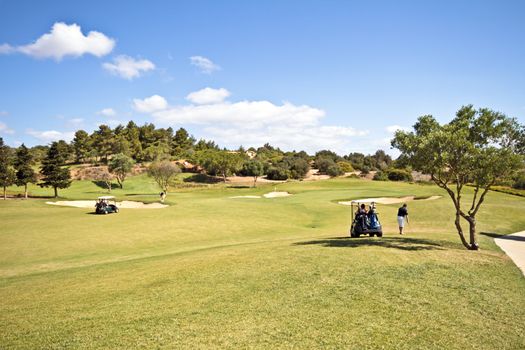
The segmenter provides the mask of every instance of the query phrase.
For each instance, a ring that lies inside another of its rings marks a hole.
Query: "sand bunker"
[[[125,209],[158,209],[168,207],[168,205],[158,203],[154,203],[146,204],[141,202],[131,201],[124,201],[120,202],[117,202],[117,207],[120,209],[124,208]],[[46,202],[46,204],[63,206],[67,206],[81,208],[95,208],[96,201],[92,200],[90,201],[64,201],[50,202]]]
[[[369,203],[373,202],[381,204],[392,204],[403,203],[408,201],[419,200],[427,201],[430,200],[435,200],[441,198],[441,196],[432,196],[425,198],[418,199],[414,196],[407,196],[403,197],[384,197],[372,198],[356,199],[352,201],[342,201],[337,204],[347,205],[351,205],[353,201],[354,202],[365,203]]]
[[[254,195],[238,196],[228,197],[231,198],[253,198],[253,199],[265,197],[263,198],[271,198],[284,197],[291,196],[291,194],[287,192],[269,192],[271,193],[267,193],[262,196]]]
[[[286,192],[272,192],[262,195],[266,198],[286,197],[291,195],[290,193]]]

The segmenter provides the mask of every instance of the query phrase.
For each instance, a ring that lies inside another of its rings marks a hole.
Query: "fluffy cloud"
[[[0,116],[6,116],[10,114],[6,111],[0,111]]]
[[[12,53],[16,51],[15,48],[8,44],[1,44],[0,47],[0,54],[8,54]]]
[[[198,67],[201,72],[201,73],[210,74],[215,71],[221,69],[221,67],[216,64],[209,59],[201,56],[191,56],[190,59],[191,64],[197,67]]]
[[[111,52],[115,44],[115,40],[97,31],[90,31],[87,36],[83,34],[79,25],[75,24],[70,25],[60,22],[56,22],[53,26],[50,32],[43,35],[33,43],[26,45],[14,47],[4,44],[0,46],[0,53],[5,53],[19,52],[37,58],[53,58],[59,62],[65,56],[72,56],[77,57],[86,54],[91,54],[98,57],[103,56]]]
[[[285,149],[303,149],[310,152],[314,152],[320,149],[329,148],[342,153],[348,152],[352,149],[351,144],[359,143],[355,140],[361,139],[369,133],[367,131],[359,130],[346,126],[324,125],[320,123],[326,114],[323,110],[306,105],[296,105],[289,102],[277,104],[267,101],[246,101],[232,102],[224,101],[226,89],[213,89],[208,88],[189,94],[187,99],[194,103],[208,103],[206,104],[192,104],[173,106],[167,106],[166,99],[158,109],[150,108],[148,113],[141,105],[138,109],[137,102],[143,102],[147,100],[135,100],[135,108],[151,115],[157,124],[175,126],[192,124],[201,126],[204,133],[204,137],[216,140],[221,145],[234,148],[240,145],[248,146],[259,146],[267,142]],[[215,99],[199,98],[221,90],[225,91]],[[155,95],[160,101],[161,96]]]
[[[163,110],[167,108],[168,104],[165,98],[161,96],[157,95],[152,96],[144,99],[133,99],[133,108],[137,111],[143,113],[151,113]]]
[[[8,126],[4,123],[0,122],[0,133],[7,134],[13,134],[15,133],[13,129],[8,128]]]
[[[116,113],[114,109],[110,108],[105,108],[103,109],[96,114],[102,115],[107,117],[111,117],[116,115]]]
[[[187,95],[186,99],[195,104],[211,104],[223,102],[226,98],[230,96],[230,92],[224,88],[216,89],[207,87],[195,92],[193,92]]]
[[[410,129],[410,128],[397,125],[386,126],[386,131],[390,133],[394,133],[398,130],[405,131],[409,131]]]
[[[155,65],[150,61],[146,59],[135,59],[131,57],[125,55],[121,55],[114,58],[112,63],[107,62],[102,65],[104,69],[108,70],[112,74],[119,76],[125,79],[131,80],[134,78],[140,77],[143,73],[155,69]]]
[[[62,132],[54,130],[43,131],[39,131],[31,130],[27,130],[27,134],[32,136],[41,141],[47,143],[60,140],[71,141],[74,137],[74,132]]]

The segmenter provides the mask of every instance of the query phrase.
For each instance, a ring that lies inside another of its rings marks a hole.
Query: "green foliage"
[[[3,140],[0,136],[0,186],[3,187],[3,194],[4,200],[6,197],[6,188],[14,184],[16,179],[15,172],[12,166],[12,156],[10,148],[4,144]]]
[[[390,156],[386,154],[383,150],[378,150],[372,155],[365,155],[361,153],[351,153],[343,158],[351,163],[354,169],[363,171],[366,167],[369,171],[372,170],[384,170],[391,166],[392,162],[393,162]]]
[[[405,181],[410,182],[408,181],[413,181],[412,173],[404,169],[399,169],[391,168],[386,171],[386,175],[388,179],[388,180],[395,181]]]
[[[123,183],[128,175],[131,171],[135,163],[132,158],[122,153],[121,153],[112,157],[109,163],[108,168],[109,172],[114,174],[121,188],[123,188]]]
[[[27,199],[27,187],[28,183],[36,183],[37,181],[36,173],[33,169],[34,161],[32,156],[28,148],[23,144],[16,150],[16,156],[14,164],[16,171],[16,186],[24,186],[24,195]]]
[[[193,161],[204,168],[209,175],[219,175],[223,177],[224,182],[226,182],[226,177],[231,174],[241,170],[244,158],[244,156],[236,152],[232,152],[224,150],[207,149],[207,150],[196,152]]]
[[[280,161],[280,166],[288,170],[288,174],[290,178],[295,179],[303,179],[307,174],[310,169],[309,162],[308,164],[307,158],[300,154],[292,154],[294,155],[285,156],[281,162]]]
[[[338,161],[337,164],[341,170],[342,171],[345,173],[349,172],[353,172],[354,170],[351,163],[347,161]]]
[[[171,183],[174,178],[177,174],[181,172],[180,168],[177,165],[165,160],[166,161],[157,161],[151,164],[148,168],[148,175],[153,178],[164,193],[167,194]]]
[[[377,171],[374,175],[373,180],[378,181],[388,181],[389,179],[387,173],[382,171]]]
[[[60,142],[53,142],[48,151],[46,158],[42,161],[41,168],[42,181],[38,186],[45,187],[53,187],[54,191],[54,196],[58,197],[58,188],[63,189],[69,187],[71,184],[71,177],[68,169],[63,166],[67,158],[64,154],[65,151]]]
[[[89,135],[86,131],[82,130],[75,131],[75,136],[72,142],[73,150],[74,148],[76,162],[81,163],[86,161],[90,155],[90,148],[92,147],[90,141],[91,141]]]
[[[467,249],[478,249],[476,234],[476,215],[490,188],[496,183],[512,177],[521,167],[523,163],[520,134],[523,129],[515,120],[488,109],[475,109],[470,105],[461,108],[450,123],[441,125],[430,115],[420,117],[415,125],[413,132],[397,131],[391,145],[399,149],[408,164],[418,171],[431,175],[433,181],[440,187],[446,190],[454,204],[456,215],[456,227],[461,240]],[[462,201],[462,189],[467,184],[472,184],[475,189],[475,195],[471,203],[464,207]],[[466,242],[460,222],[461,217],[469,223],[470,242]]]
[[[254,187],[256,186],[257,178],[264,175],[264,167],[263,163],[255,159],[251,159],[244,162],[243,164],[241,173],[245,176],[252,176],[254,179]]]
[[[344,172],[339,166],[332,158],[328,158],[318,157],[315,161],[316,167],[318,168],[320,173],[326,174],[333,177],[338,176],[344,174]]]
[[[520,189],[524,190],[525,188],[525,172],[523,171],[522,171],[518,173],[513,180],[513,182],[512,187],[516,189]]]
[[[282,163],[278,163],[278,164],[269,167],[267,171],[267,178],[271,180],[287,180],[290,176],[290,172],[288,168]]]

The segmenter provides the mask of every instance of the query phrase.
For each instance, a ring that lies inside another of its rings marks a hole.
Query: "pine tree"
[[[69,171],[67,168],[63,168],[64,155],[60,153],[60,148],[58,142],[53,142],[50,147],[46,157],[42,162],[41,173],[43,176],[43,182],[38,185],[42,187],[54,187],[54,196],[58,198],[58,188],[68,188],[71,184],[71,180]]]
[[[32,167],[34,163],[33,157],[28,149],[23,143],[18,149],[16,153],[16,157],[14,163],[16,171],[16,186],[24,186],[24,196],[27,200],[28,196],[28,192],[27,187],[28,183],[34,183],[37,181],[36,174]]]
[[[6,192],[6,188],[14,184],[15,180],[15,174],[14,170],[11,165],[12,161],[11,153],[9,148],[6,144],[5,146],[3,140],[0,136],[0,184],[3,188],[3,195],[4,201],[7,197]]]

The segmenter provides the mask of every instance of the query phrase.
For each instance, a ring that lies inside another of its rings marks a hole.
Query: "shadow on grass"
[[[184,182],[202,183],[209,184],[213,184],[218,183],[223,181],[221,178],[210,176],[206,174],[197,174],[193,175],[183,179]]]
[[[96,185],[98,187],[104,189],[109,190],[109,188],[106,182],[102,181],[92,181],[92,183]],[[120,189],[120,186],[118,184],[112,183],[111,184],[111,188],[113,189],[117,188]]]
[[[520,241],[525,242],[525,237],[519,236],[514,236],[501,234],[488,232],[480,232],[480,235],[488,236],[489,237],[507,240]]]
[[[409,251],[432,250],[441,250],[445,249],[443,245],[435,241],[431,240],[405,237],[393,238],[388,237],[376,238],[360,238],[338,237],[324,239],[307,241],[294,243],[294,245],[319,245],[325,247],[336,247],[353,248],[371,246],[404,250]]]

